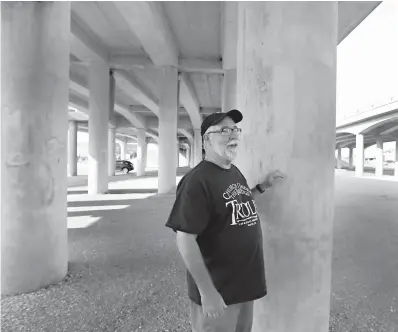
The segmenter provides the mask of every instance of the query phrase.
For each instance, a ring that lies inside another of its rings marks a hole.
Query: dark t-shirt
[[[232,165],[230,169],[224,169],[208,161],[203,161],[183,177],[179,183],[175,202],[166,225],[174,230],[198,235],[197,241],[206,266],[216,288],[228,305],[254,300],[263,297],[267,294],[264,267],[262,234],[260,221],[256,211],[256,205],[245,178],[236,166]],[[191,275],[187,271],[188,295],[193,302],[201,305],[200,293]]]

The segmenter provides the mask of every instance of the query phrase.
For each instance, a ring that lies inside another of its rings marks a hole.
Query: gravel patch
[[[69,273],[61,283],[44,288],[32,293],[13,296],[2,296],[1,303],[2,331],[88,332],[93,331],[129,332],[136,331],[164,331],[169,332],[190,331],[190,325],[186,289],[185,270],[176,248],[174,233],[164,226],[175,195],[156,195],[145,199],[120,200],[120,204],[130,205],[127,209],[108,211],[90,211],[89,215],[102,218],[87,228],[69,230]],[[357,184],[346,178],[344,185],[337,183],[336,217],[334,239],[330,332],[398,332],[398,240],[398,204],[393,193],[396,186],[385,191],[377,188],[377,196],[367,195],[360,197],[352,190]],[[362,185],[357,189],[367,193],[375,188]],[[81,199],[78,203],[70,201],[69,206],[83,206]],[[100,204],[116,205],[114,200]],[[369,181],[374,187],[377,181]],[[382,220],[376,218],[384,213]],[[80,212],[72,212],[75,217]]]

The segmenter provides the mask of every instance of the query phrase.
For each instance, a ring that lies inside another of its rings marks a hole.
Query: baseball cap
[[[207,116],[203,121],[201,127],[201,136],[203,136],[209,127],[210,127],[219,123],[226,117],[230,117],[235,123],[240,123],[238,122],[242,121],[243,117],[242,113],[238,110],[237,109],[233,109],[228,112],[221,112],[213,113]]]

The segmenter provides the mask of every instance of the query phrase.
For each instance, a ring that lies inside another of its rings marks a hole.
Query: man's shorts
[[[191,321],[192,327],[192,332],[251,332],[253,320],[253,301],[238,304],[230,305],[224,310],[224,315],[216,318],[208,317],[203,316],[203,308],[190,300]]]

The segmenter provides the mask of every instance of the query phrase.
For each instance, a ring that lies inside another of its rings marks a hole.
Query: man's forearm
[[[177,246],[184,262],[188,270],[192,276],[199,290],[202,295],[214,292],[216,290],[212,280],[208,271],[206,267],[201,253],[198,245],[194,237],[183,236],[179,237],[177,235]]]

